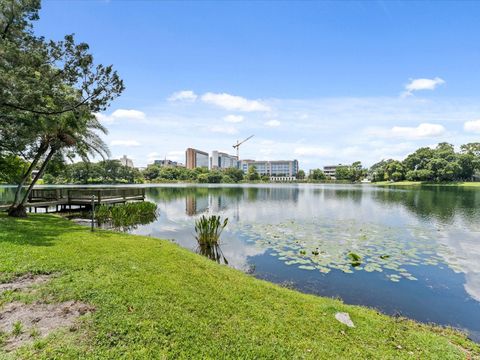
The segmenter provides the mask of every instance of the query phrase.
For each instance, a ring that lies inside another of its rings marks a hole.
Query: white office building
[[[276,178],[284,178],[281,180],[290,180],[295,179],[299,169],[298,160],[284,160],[266,161],[244,160],[240,160],[239,163],[239,167],[244,173],[248,172],[249,167],[255,166],[256,170],[260,176],[266,175],[270,176],[273,181]]]
[[[237,168],[238,166],[238,157],[233,155],[229,155],[229,154],[217,151],[212,151],[212,155],[210,158],[210,168],[212,169],[216,169]]]

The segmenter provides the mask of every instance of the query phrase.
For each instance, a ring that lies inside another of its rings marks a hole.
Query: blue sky
[[[100,117],[111,131],[107,138],[114,158],[126,154],[134,159],[136,165],[143,166],[157,157],[183,161],[186,147],[196,147],[205,151],[220,150],[233,152],[231,146],[236,140],[255,134],[241,149],[241,158],[266,159],[299,159],[301,168],[308,169],[332,163],[345,163],[361,160],[366,166],[385,158],[402,158],[416,148],[446,141],[456,144],[480,140],[480,24],[480,2],[399,2],[383,1],[361,2],[192,2],[114,1],[43,1],[40,21],[35,26],[37,33],[53,39],[60,39],[64,34],[75,33],[78,40],[88,42],[97,62],[114,65],[124,80],[127,88],[123,95]]]

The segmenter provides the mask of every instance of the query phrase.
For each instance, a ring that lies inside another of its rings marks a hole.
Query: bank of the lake
[[[220,265],[164,240],[99,230],[91,234],[89,229],[52,215],[32,215],[25,219],[13,219],[0,214],[0,278],[2,282],[24,273],[55,273],[55,277],[32,292],[5,292],[0,295],[0,306],[15,300],[29,302],[56,302],[76,300],[93,305],[97,311],[84,317],[75,330],[69,329],[9,354],[13,358],[215,358],[363,358],[396,359],[404,358],[459,359],[480,357],[480,347],[453,330],[419,324],[412,321],[388,317],[368,308],[345,305],[341,301],[303,294],[254,278],[239,271]],[[335,312],[348,312],[357,327],[349,328],[334,319]]]
[[[383,181],[381,182],[370,183],[373,185],[380,186],[446,186],[469,187],[476,187],[480,188],[480,182],[443,182],[439,183],[431,182],[409,181],[403,181],[395,182]]]

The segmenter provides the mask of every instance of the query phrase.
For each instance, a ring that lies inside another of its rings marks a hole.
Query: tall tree
[[[124,89],[123,82],[111,66],[95,65],[87,44],[75,42],[73,35],[66,35],[63,41],[47,41],[42,37],[34,36],[32,29],[32,21],[38,19],[39,1],[29,0],[2,0],[0,8],[0,28],[2,32],[0,43],[0,133],[0,154],[12,154],[22,156],[31,163],[18,185],[13,205],[9,211],[11,216],[26,216],[24,205],[29,192],[54,155],[67,150],[83,157],[98,149],[103,155],[105,148],[96,131],[105,132],[104,128],[98,123],[93,114],[105,110],[109,105]],[[23,186],[29,179],[34,168],[41,163],[39,172],[24,195],[20,196]]]
[[[308,180],[313,180],[317,181],[322,180],[326,180],[326,176],[322,170],[320,169],[315,169],[311,171],[308,178],[310,179]]]
[[[478,158],[480,158],[480,142],[476,142],[474,143],[468,143],[463,145],[462,144],[460,148],[462,153],[472,154],[474,156]]]
[[[251,166],[249,166],[247,171],[246,178],[247,180],[254,181],[260,180],[260,176],[255,166],[253,165]]]

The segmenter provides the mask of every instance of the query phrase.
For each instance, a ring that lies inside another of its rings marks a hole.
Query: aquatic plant
[[[95,218],[99,225],[105,225],[110,226],[115,229],[119,229],[126,231],[136,227],[138,225],[152,223],[157,217],[157,204],[150,202],[134,202],[117,205],[100,205],[95,211]]]
[[[199,245],[198,253],[209,258],[219,263],[229,264],[223,253],[219,245],[220,237],[221,233],[228,223],[228,218],[226,218],[222,221],[220,216],[213,215],[209,217],[202,215],[195,223],[196,239]]]
[[[333,222],[329,219],[321,218],[314,218],[308,221],[299,221],[295,219],[288,219],[278,223],[256,223],[252,224],[238,223],[234,224],[232,229],[247,237],[258,246],[270,250],[270,255],[276,257],[288,266],[295,266],[303,270],[318,271],[325,274],[331,271],[339,270],[345,273],[351,273],[359,271],[372,272],[384,272],[387,279],[396,282],[403,280],[418,280],[411,272],[418,266],[422,265],[435,266],[449,259],[448,266],[456,272],[461,272],[456,259],[448,248],[437,241],[434,235],[438,236],[439,232],[412,225],[397,227],[365,222],[360,223],[351,219],[338,219]]]
[[[351,252],[347,254],[348,259],[349,257],[350,263],[353,267],[357,267],[357,266],[361,265],[361,258],[358,254]]]
[[[221,217],[213,215],[209,217],[202,215],[195,223],[196,241],[201,245],[218,245],[221,233],[228,223],[228,218],[225,218],[222,224]]]

